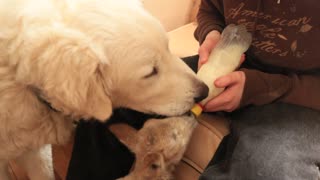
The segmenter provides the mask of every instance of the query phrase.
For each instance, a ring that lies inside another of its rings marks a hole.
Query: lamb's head
[[[136,159],[131,173],[122,179],[129,180],[150,180],[154,179],[161,180],[167,180],[172,179],[171,175],[174,168],[179,162],[182,157],[194,128],[197,124],[195,119],[190,116],[183,116],[179,117],[172,117],[164,119],[151,119],[146,122],[142,129],[137,130],[125,124],[116,124],[111,126],[110,129],[120,140],[123,143],[134,153],[135,153]]]

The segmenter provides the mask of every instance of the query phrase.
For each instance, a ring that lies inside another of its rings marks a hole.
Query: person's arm
[[[194,34],[196,39],[198,40],[201,45],[203,41],[204,41],[208,33],[214,30],[221,32],[225,26],[225,24],[223,14],[223,5],[221,0],[201,0],[201,4],[197,15],[197,19],[198,25],[196,30]]]
[[[300,75],[294,74],[290,75],[274,74],[270,74],[262,72],[257,70],[247,69],[243,68],[239,70],[244,72],[246,77],[245,84],[240,106],[244,106],[252,104],[255,105],[261,105],[270,103],[278,101],[299,105],[315,109],[320,110],[320,73],[316,75]]]

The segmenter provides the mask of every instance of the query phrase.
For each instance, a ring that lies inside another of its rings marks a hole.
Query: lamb
[[[115,124],[110,126],[110,129],[120,141],[124,144],[134,153],[135,153],[136,159],[131,171],[127,176],[119,179],[120,180],[168,180],[172,179],[172,173],[175,167],[179,162],[181,160],[193,131],[197,124],[196,119],[192,116],[181,116],[177,117],[171,117],[163,119],[149,119],[139,131],[125,124]]]

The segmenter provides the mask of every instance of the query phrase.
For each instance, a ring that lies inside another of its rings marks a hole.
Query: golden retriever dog
[[[130,126],[125,124],[115,124],[110,126],[110,129],[123,144],[124,144],[135,154],[136,160],[131,172],[126,176],[118,180],[168,180],[173,179],[172,173],[175,167],[180,161],[185,151],[193,130],[197,124],[197,122],[193,116],[180,116],[178,117],[171,117],[159,120],[160,119],[150,119],[144,124],[143,128],[138,131]]]
[[[208,89],[182,61],[169,52],[166,32],[158,21],[144,10],[142,4],[137,0],[0,0],[0,180],[9,180],[7,168],[8,161],[15,159],[27,172],[31,180],[54,180],[50,150],[50,144],[64,144],[70,137],[73,130],[73,122],[82,119],[94,118],[105,122],[112,113],[113,108],[124,107],[147,113],[169,116],[181,115],[188,111],[196,101],[206,96]]]

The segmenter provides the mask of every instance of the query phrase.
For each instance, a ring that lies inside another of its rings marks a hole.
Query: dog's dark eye
[[[144,77],[144,78],[148,78],[158,74],[158,69],[155,67],[152,68],[154,69],[150,72],[152,73],[150,73],[145,76]]]

